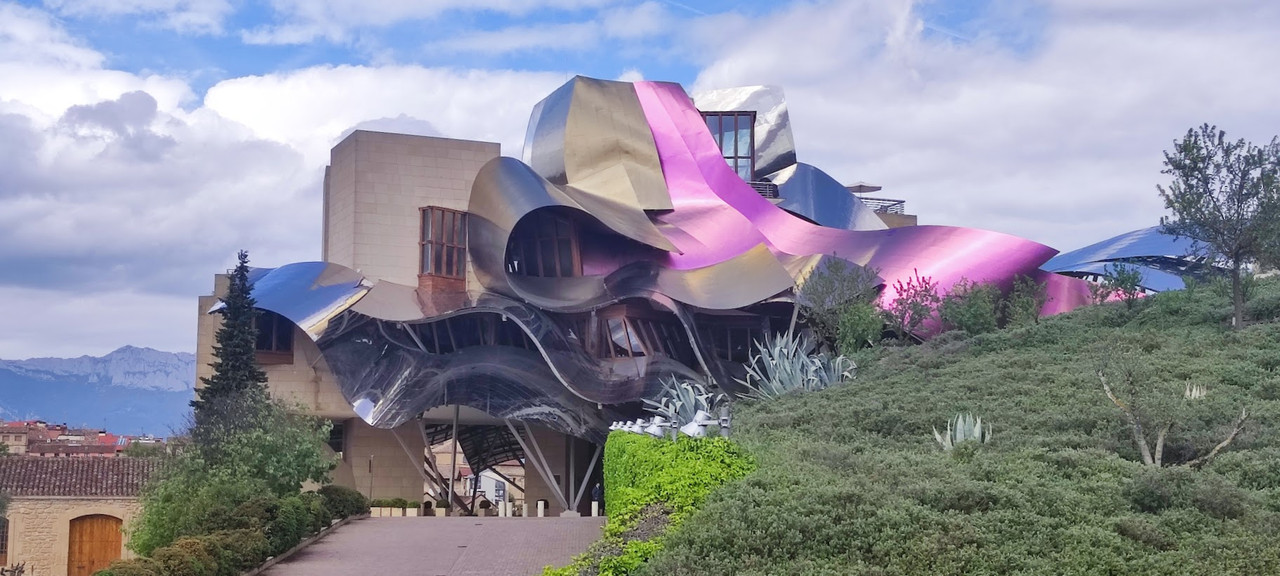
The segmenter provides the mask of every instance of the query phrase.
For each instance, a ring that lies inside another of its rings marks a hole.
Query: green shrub
[[[320,488],[318,492],[325,500],[325,504],[336,518],[344,518],[369,513],[370,504],[363,494],[351,488],[330,484]]]
[[[390,507],[397,508],[404,508],[408,507],[408,502],[406,499],[398,497],[391,499]]]
[[[307,508],[308,516],[310,520],[307,530],[307,534],[315,534],[330,526],[335,518],[333,514],[325,505],[324,498],[317,493],[309,491],[298,496]]]
[[[842,354],[848,356],[864,348],[872,346],[882,340],[884,329],[884,323],[882,312],[871,302],[858,301],[850,304],[843,309],[839,315],[836,348]]]
[[[250,519],[256,516],[239,509],[240,505],[260,497],[266,491],[264,483],[248,478],[237,478],[208,474],[196,458],[173,461],[160,478],[147,485],[142,496],[143,513],[130,526],[129,548],[143,556],[150,556],[155,549],[173,544],[180,537],[204,534],[219,530],[248,527],[242,514],[246,514]]]
[[[108,568],[95,572],[93,576],[163,576],[161,564],[150,558],[135,558],[126,560],[116,560],[112,562]]]
[[[269,542],[269,551],[272,556],[278,555],[290,549],[300,543],[307,534],[312,522],[308,505],[298,496],[281,499],[278,514],[268,525],[266,531],[266,536]]]
[[[263,530],[277,514],[279,507],[279,499],[273,496],[258,496],[237,505],[233,512],[235,520],[234,525],[219,529],[244,529]]]
[[[1000,291],[995,285],[987,283],[977,283],[961,278],[942,299],[938,309],[941,320],[955,329],[974,335],[995,331],[998,326],[998,311],[1000,299]]]
[[[1044,283],[1037,282],[1034,278],[1027,276],[1019,276],[1015,281],[1013,287],[1002,304],[1003,321],[1006,326],[1022,326],[1038,323],[1040,312],[1048,301],[1047,288]]]
[[[269,542],[261,529],[241,529],[214,532],[214,533],[196,538],[202,542],[217,564],[216,576],[236,576],[263,563],[267,559]]]
[[[167,576],[218,576],[219,570],[216,559],[207,542],[197,538],[181,538],[169,546],[155,550],[152,557],[160,567],[160,574]]]

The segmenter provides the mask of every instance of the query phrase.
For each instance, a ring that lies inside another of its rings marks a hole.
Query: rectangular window
[[[420,265],[420,274],[460,279],[465,278],[466,258],[467,212],[432,206],[421,208]]]
[[[754,175],[754,127],[756,114],[753,110],[745,112],[703,112],[702,114],[715,141],[727,163],[744,181],[752,182]]]
[[[290,320],[278,314],[268,311],[261,311],[256,319],[256,323],[258,331],[258,336],[255,349],[261,352],[291,352],[294,326]]]

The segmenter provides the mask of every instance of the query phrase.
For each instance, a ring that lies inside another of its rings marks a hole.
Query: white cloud
[[[399,0],[272,0],[270,3],[277,16],[278,23],[244,32],[243,39],[249,44],[299,44],[321,39],[333,42],[344,42],[350,40],[352,31],[369,27],[387,26],[401,22],[435,18],[451,10],[468,11],[491,11],[515,15],[522,15],[544,10],[574,10],[597,7],[608,4],[613,0],[425,0],[410,2]]]
[[[104,18],[124,16],[141,16],[150,24],[181,32],[208,34],[220,34],[223,30],[223,21],[233,12],[233,6],[226,0],[44,0],[44,5],[63,16]]]
[[[222,82],[209,89],[204,102],[209,110],[251,128],[256,136],[287,144],[303,153],[308,165],[322,166],[330,150],[344,130],[366,120],[403,115],[426,121],[447,137],[500,142],[504,154],[517,156],[532,105],[570,78],[564,74],[427,68],[418,66],[340,66],[309,68],[286,73],[238,78]]]
[[[278,74],[234,79],[215,85],[201,104],[182,80],[158,76],[141,76],[102,68],[102,56],[69,38],[54,21],[37,11],[8,9],[0,14],[10,26],[0,27],[0,70],[21,81],[0,83],[0,269],[20,271],[0,278],[0,313],[9,320],[0,338],[0,357],[101,353],[129,343],[179,351],[193,349],[195,296],[210,290],[212,274],[231,267],[236,249],[249,249],[255,265],[270,266],[319,257],[321,179],[329,148],[352,126],[415,131],[502,142],[508,154],[517,154],[532,103],[567,79],[563,74],[429,69],[420,67],[317,67]],[[14,50],[15,38],[45,38],[40,50]]]
[[[1154,225],[1164,210],[1153,188],[1161,181],[1162,151],[1194,124],[1215,122],[1232,136],[1268,141],[1280,123],[1280,78],[1268,73],[1280,48],[1278,7],[1266,1],[1231,0],[1231,6],[1187,0],[1087,1],[1063,0],[1050,4],[1044,35],[1023,52],[985,39],[965,44],[927,34],[912,2],[902,0],[890,3],[859,0],[798,5],[755,20],[732,16],[701,19],[691,40],[710,56],[695,86],[709,88],[768,83],[785,87],[799,156],[846,182],[863,180],[883,185],[885,196],[905,198],[924,223],[976,226],[1024,236],[1067,250],[1131,229]],[[786,38],[785,42],[736,42],[752,29],[757,37]]]
[[[195,347],[196,325],[199,311],[194,297],[170,296],[127,290],[93,293],[73,292],[0,286],[0,316],[6,318],[6,329],[0,332],[0,359],[22,359],[34,357],[76,357],[87,354],[100,356],[126,344],[168,351],[192,351]],[[213,288],[209,279],[209,292]]]

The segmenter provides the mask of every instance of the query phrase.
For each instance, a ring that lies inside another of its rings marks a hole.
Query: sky
[[[237,249],[247,249],[257,267],[320,258],[321,176],[331,147],[349,130],[360,127],[500,142],[503,154],[518,157],[531,106],[573,76],[679,81],[689,92],[768,83],[786,91],[798,157],[843,181],[883,185],[882,196],[904,199],[923,224],[963,225],[1019,235],[1066,251],[1159,222],[1163,151],[1193,126],[1211,122],[1235,137],[1263,143],[1280,131],[1279,4],[1273,0],[704,0],[34,0],[0,3],[0,358],[100,355],[127,344],[171,351],[194,351],[198,296],[212,292],[212,275],[232,267]]]

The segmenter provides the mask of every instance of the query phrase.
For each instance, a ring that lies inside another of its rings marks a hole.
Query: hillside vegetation
[[[668,535],[664,548],[640,570],[645,574],[745,575],[750,574],[1082,574],[1280,574],[1280,372],[1280,282],[1268,280],[1254,285],[1247,309],[1248,326],[1231,331],[1229,289],[1208,286],[1141,299],[1130,308],[1122,303],[1091,307],[1026,326],[971,337],[949,332],[920,347],[880,347],[861,356],[856,381],[820,392],[788,395],[776,401],[739,402],[735,414],[735,440],[757,459],[758,470],[712,494],[704,507]],[[1164,449],[1164,467],[1144,466],[1127,419],[1101,388],[1099,369],[1106,376],[1120,401],[1143,416],[1147,441],[1154,447],[1158,430],[1171,421]],[[968,442],[944,453],[932,435],[958,413],[973,413],[994,427],[989,443]],[[1242,434],[1199,470],[1186,465],[1226,439],[1243,408],[1248,414]],[[1204,397],[1187,399],[1189,385],[1205,387]]]

